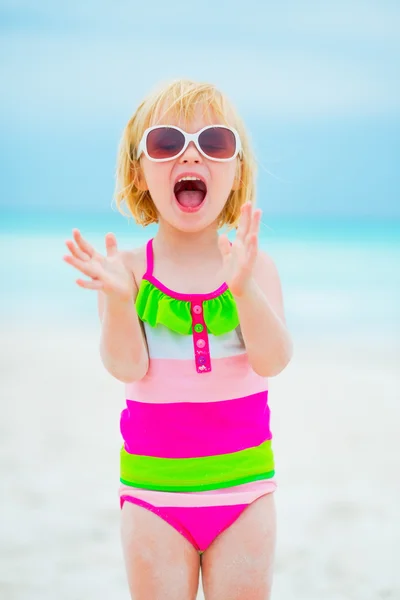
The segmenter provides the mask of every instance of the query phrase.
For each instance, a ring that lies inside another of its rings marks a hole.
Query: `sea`
[[[400,219],[363,217],[309,216],[263,216],[259,244],[274,260],[281,278],[287,322],[293,337],[344,341],[354,339],[365,345],[397,342],[400,334]],[[1,215],[0,232],[0,305],[2,326],[98,327],[96,295],[93,291],[81,289],[75,282],[78,273],[61,259],[67,251],[65,241],[72,238],[72,228],[79,228],[84,236],[100,251],[104,251],[104,235],[111,230],[116,234],[120,249],[126,249],[140,245],[155,234],[156,227],[141,228],[111,207],[108,212],[92,213],[42,210],[30,211],[6,211]]]

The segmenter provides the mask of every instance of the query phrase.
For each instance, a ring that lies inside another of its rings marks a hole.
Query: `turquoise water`
[[[267,221],[265,217],[261,233],[261,245],[275,260],[281,277],[288,323],[294,335],[325,336],[344,336],[355,335],[364,340],[396,337],[400,330],[400,221],[320,218],[272,218]],[[71,236],[71,227],[78,227],[100,251],[104,248],[104,234],[109,231],[115,231],[121,248],[128,248],[140,244],[154,234],[155,228],[141,229],[110,209],[109,213],[89,214],[68,212],[60,213],[39,212],[21,215],[9,212],[2,216],[0,228],[1,257],[0,264],[2,317],[8,322],[41,324],[45,320],[53,324],[87,324],[97,326],[96,296],[93,292],[79,288],[75,283],[76,275],[74,270],[61,260],[66,248],[63,242]]]

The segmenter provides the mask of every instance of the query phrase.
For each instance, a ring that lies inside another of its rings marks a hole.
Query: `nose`
[[[184,153],[183,153],[179,159],[179,162],[182,164],[192,163],[197,164],[202,162],[202,157],[198,150],[193,142],[190,142]]]

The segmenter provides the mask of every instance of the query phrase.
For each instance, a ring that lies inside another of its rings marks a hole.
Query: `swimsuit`
[[[147,244],[147,269],[141,281],[135,306],[145,330],[149,356],[149,368],[144,378],[126,385],[126,408],[122,411],[120,425],[124,443],[121,450],[120,499],[121,509],[125,501],[139,505],[157,514],[188,539],[201,554],[221,532],[232,524],[249,504],[276,489],[273,452],[271,445],[270,416],[266,378],[257,375],[251,368],[240,332],[238,315],[234,299],[226,283],[210,294],[180,294],[165,287],[153,274],[153,248],[151,239]]]

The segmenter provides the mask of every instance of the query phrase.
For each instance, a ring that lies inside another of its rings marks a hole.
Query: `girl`
[[[65,261],[90,278],[77,280],[78,286],[99,291],[99,313],[102,324],[100,351],[105,368],[125,385],[126,406],[120,420],[122,437],[120,491],[122,542],[131,597],[136,600],[195,600],[201,568],[205,600],[265,600],[270,598],[275,541],[274,466],[269,418],[267,378],[278,374],[291,360],[291,341],[286,328],[279,277],[271,259],[257,248],[261,210],[253,208],[255,167],[244,125],[225,96],[213,86],[184,80],[172,82],[143,101],[123,131],[117,166],[117,205],[125,202],[136,221],[143,225],[158,222],[157,235],[143,247],[119,252],[114,234],[105,235],[106,257],[98,253],[75,228]],[[238,228],[233,244],[217,231],[224,225]]]

